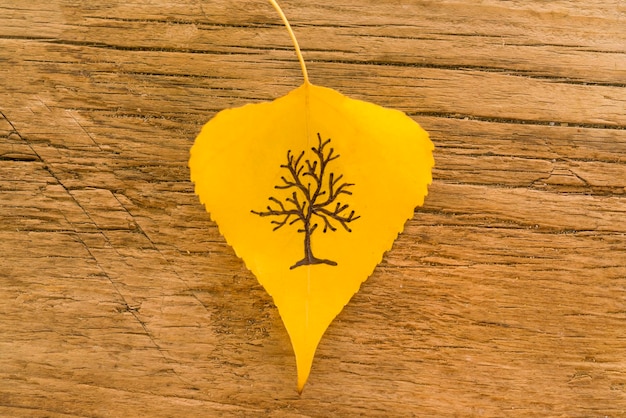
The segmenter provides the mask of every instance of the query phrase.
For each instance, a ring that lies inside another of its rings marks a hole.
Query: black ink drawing
[[[304,234],[304,257],[289,268],[293,269],[303,265],[324,264],[334,266],[338,264],[334,261],[315,257],[312,252],[311,239],[319,224],[323,226],[323,232],[336,231],[339,224],[347,231],[351,232],[348,224],[359,218],[353,210],[348,212],[349,205],[339,201],[340,195],[352,195],[350,188],[355,184],[342,182],[343,174],[338,175],[328,170],[328,164],[340,157],[329,144],[331,139],[323,140],[318,132],[318,146],[310,148],[313,154],[310,158],[305,158],[305,150],[296,156],[289,150],[287,154],[287,163],[279,166],[289,172],[281,178],[282,184],[276,185],[275,189],[289,190],[293,189],[293,193],[282,201],[275,197],[269,197],[270,203],[265,211],[253,211],[251,212],[262,217],[272,216],[280,219],[271,221],[275,231],[286,225],[302,224],[298,231]]]

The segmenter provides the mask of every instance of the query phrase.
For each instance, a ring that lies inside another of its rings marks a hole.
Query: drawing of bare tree
[[[282,184],[274,186],[278,189],[289,190],[293,189],[293,193],[282,201],[274,196],[269,198],[270,203],[265,211],[251,211],[255,214],[264,217],[269,216],[279,218],[271,221],[275,231],[286,225],[302,224],[297,231],[304,234],[304,257],[289,268],[293,269],[305,265],[319,264],[338,265],[335,261],[314,257],[311,245],[311,239],[319,224],[323,225],[323,232],[336,231],[338,225],[351,232],[348,224],[359,218],[353,210],[348,212],[349,205],[339,201],[340,195],[353,195],[349,188],[355,184],[342,182],[343,174],[338,175],[328,170],[329,163],[340,157],[329,144],[331,139],[323,140],[318,132],[318,146],[310,148],[313,154],[310,159],[305,158],[305,150],[296,156],[289,150],[287,154],[287,163],[280,166],[289,173],[281,177]]]

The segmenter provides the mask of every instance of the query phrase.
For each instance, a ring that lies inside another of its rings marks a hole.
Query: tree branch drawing
[[[312,154],[311,158],[305,158],[305,150],[296,155],[289,149],[287,153],[287,163],[279,166],[288,172],[280,178],[282,183],[274,187],[280,190],[293,190],[292,194],[282,200],[275,197],[268,197],[270,202],[265,211],[258,211],[252,210],[251,212],[262,217],[276,217],[271,222],[274,226],[274,232],[286,225],[302,224],[297,232],[304,234],[304,257],[289,268],[293,269],[304,265],[323,264],[337,266],[336,262],[331,260],[318,258],[313,255],[311,240],[313,234],[321,224],[323,233],[330,231],[335,232],[339,225],[349,232],[353,231],[347,225],[361,217],[356,215],[354,210],[349,211],[349,204],[343,203],[338,199],[343,195],[353,195],[350,189],[354,184],[343,181],[343,174],[338,175],[328,170],[328,164],[340,157],[330,145],[331,138],[324,141],[318,132],[318,145],[311,148]]]

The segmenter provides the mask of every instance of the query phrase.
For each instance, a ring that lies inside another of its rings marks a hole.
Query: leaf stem
[[[268,0],[276,10],[280,16],[289,33],[294,45],[296,54],[300,64],[303,75],[304,80],[304,84],[310,84],[306,67],[299,45],[294,33],[289,22],[286,17],[276,0]]]

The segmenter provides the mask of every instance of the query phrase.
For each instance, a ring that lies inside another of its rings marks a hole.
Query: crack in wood
[[[556,129],[563,128],[582,128],[589,129],[612,130],[626,130],[626,125],[619,125],[572,122],[558,121],[549,121],[525,119],[519,119],[496,117],[481,115],[452,113],[434,112],[424,112],[415,111],[406,113],[410,116],[422,116],[435,117],[449,119],[467,120],[484,122],[508,124],[547,126],[552,126]]]

